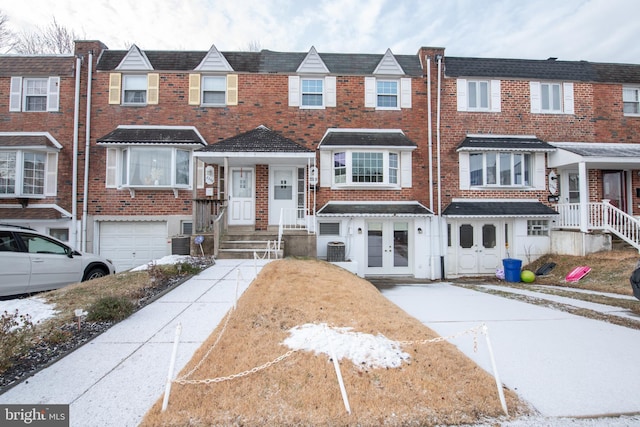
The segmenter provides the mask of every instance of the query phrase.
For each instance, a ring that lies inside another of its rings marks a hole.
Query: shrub
[[[87,321],[119,321],[127,317],[133,313],[135,309],[135,306],[128,298],[122,297],[107,296],[109,297],[103,297],[98,300],[89,307],[87,317]]]
[[[3,372],[11,366],[12,360],[17,358],[26,353],[36,340],[35,327],[28,314],[24,315],[19,314],[16,308],[15,312],[10,313],[6,311],[0,316],[0,372]]]

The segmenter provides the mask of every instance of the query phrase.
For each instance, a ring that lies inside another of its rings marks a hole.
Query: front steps
[[[279,251],[274,250],[277,245],[278,234],[277,230],[257,231],[250,227],[228,227],[227,231],[220,239],[217,259],[254,259],[254,252],[258,258],[274,259],[283,257],[284,249],[284,242],[281,242]]]

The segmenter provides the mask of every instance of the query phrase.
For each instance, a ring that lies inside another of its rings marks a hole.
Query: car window
[[[68,248],[61,244],[37,235],[26,233],[18,233],[27,247],[27,251],[30,253],[68,255]]]
[[[10,231],[0,231],[0,252],[18,252],[19,248],[17,242]]]

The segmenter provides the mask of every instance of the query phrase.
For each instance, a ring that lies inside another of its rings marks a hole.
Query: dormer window
[[[301,107],[323,107],[323,79],[302,78],[301,83]]]
[[[376,80],[377,92],[377,107],[382,108],[391,108],[395,109],[398,108],[398,80]]]
[[[143,105],[146,104],[147,96],[147,75],[123,75],[123,85],[122,83],[123,91],[123,96],[124,104],[139,104]]]

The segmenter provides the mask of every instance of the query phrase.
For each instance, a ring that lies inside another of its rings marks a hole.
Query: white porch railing
[[[603,230],[614,234],[640,251],[640,221],[632,216],[610,204],[609,200],[604,200],[601,202],[590,202],[587,206],[587,226],[588,230]],[[580,218],[580,203],[567,203],[557,205],[559,216],[557,223],[558,227],[566,229],[581,229]]]
[[[280,250],[282,236],[285,230],[305,230],[311,234],[315,233],[315,216],[307,214],[306,209],[302,208],[297,208],[293,209],[281,209],[278,231],[277,250]]]

